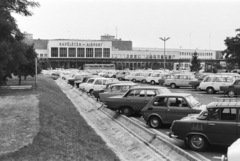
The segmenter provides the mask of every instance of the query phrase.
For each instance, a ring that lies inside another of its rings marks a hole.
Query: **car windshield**
[[[207,108],[203,110],[202,110],[198,116],[197,117],[197,118],[203,120],[204,118],[205,120],[208,115],[208,111]]]
[[[200,103],[199,103],[197,99],[191,95],[189,96],[187,96],[186,99],[191,106],[199,106],[202,104]]]

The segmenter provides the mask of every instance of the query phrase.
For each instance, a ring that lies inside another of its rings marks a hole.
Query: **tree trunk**
[[[18,75],[19,79],[19,85],[21,85],[21,74]]]
[[[27,75],[25,75],[24,78],[25,81],[27,76]]]

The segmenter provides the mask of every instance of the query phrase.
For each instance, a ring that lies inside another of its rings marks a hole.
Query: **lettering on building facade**
[[[59,46],[73,46],[88,47],[102,47],[103,43],[86,43],[72,42],[61,42],[60,41]]]

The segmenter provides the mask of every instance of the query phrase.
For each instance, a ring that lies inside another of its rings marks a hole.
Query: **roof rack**
[[[215,101],[217,102],[240,102],[240,96],[238,96],[233,98],[231,97],[212,97],[217,100]]]

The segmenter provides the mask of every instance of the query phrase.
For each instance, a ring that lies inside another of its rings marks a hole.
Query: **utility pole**
[[[165,42],[171,38],[169,37],[165,38],[164,36],[164,38],[160,37],[160,39],[164,41],[164,72],[165,70]]]

